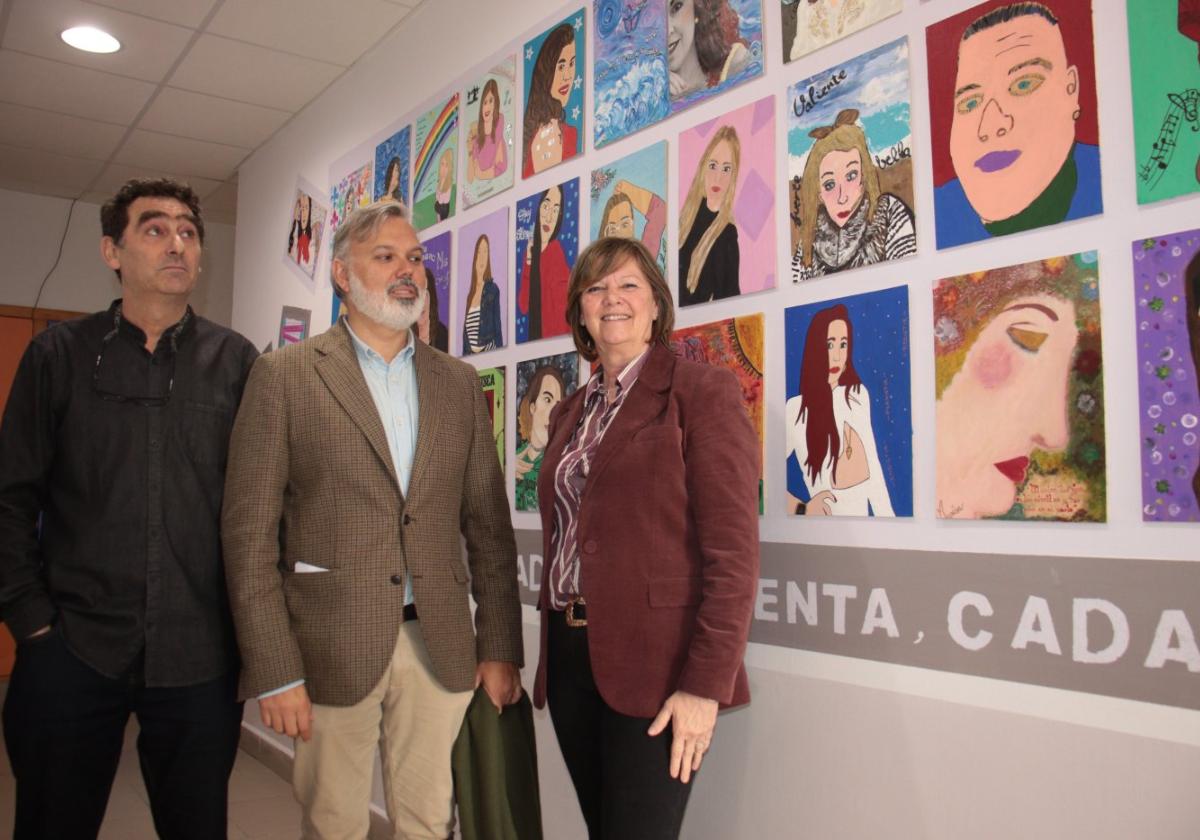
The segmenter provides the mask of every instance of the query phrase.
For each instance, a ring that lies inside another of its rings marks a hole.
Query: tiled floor
[[[230,783],[229,840],[295,840],[300,834],[300,812],[289,784],[245,752],[239,752]],[[156,836],[138,763],[135,744],[137,733],[136,721],[131,721],[126,733],[125,744],[100,836],[101,840],[153,840]],[[0,836],[10,835],[14,811],[15,784],[0,733]],[[0,682],[0,701],[7,685]]]

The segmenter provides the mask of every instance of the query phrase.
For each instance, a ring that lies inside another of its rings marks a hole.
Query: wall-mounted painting
[[[520,362],[516,366],[516,410],[517,432],[514,460],[516,510],[534,512],[538,510],[537,479],[547,443],[549,418],[555,406],[577,389],[579,376],[579,356],[574,351]]]
[[[447,231],[421,243],[424,250],[423,268],[417,279],[426,294],[426,301],[420,317],[413,328],[421,341],[443,352],[449,352],[449,308],[451,269],[451,233]]]
[[[1106,518],[1106,456],[1098,265],[1095,251],[944,278],[934,286],[934,349],[936,388],[936,493],[938,518],[1103,522]]]
[[[679,135],[679,246],[677,272],[679,306],[687,306],[775,287],[775,194],[773,190],[775,157],[774,98],[767,97],[685,130]]]
[[[411,146],[411,126],[406,125],[375,147],[374,168],[375,177],[374,186],[374,199],[378,200],[387,196],[408,206]]]
[[[794,61],[810,53],[900,12],[902,8],[902,0],[781,0],[782,42],[785,62]]]
[[[311,284],[324,240],[328,208],[313,198],[318,192],[302,179],[298,184],[292,210],[285,259],[290,268],[298,273],[302,279]]]
[[[516,342],[521,343],[568,333],[565,315],[568,280],[579,250],[579,178],[560,184],[551,186],[518,202],[515,221],[517,293]]]
[[[785,313],[787,403],[784,416],[787,462],[788,512],[808,516],[908,517],[913,515],[910,350],[907,287],[903,286],[788,308]]]
[[[516,168],[514,161],[515,107],[516,56],[509,56],[471,84],[465,91],[463,97],[464,131],[464,173],[461,183],[461,194],[464,208],[472,206],[513,186]]]
[[[937,241],[939,249],[1083,218],[1102,212],[1100,161],[1091,0],[1043,0],[1037,3],[991,0],[929,26],[926,33]]]
[[[580,10],[527,43],[524,52],[524,106],[522,144],[522,177],[527,178],[583,153],[584,75],[586,47],[584,25],[584,11]]]
[[[908,41],[899,39],[799,82],[788,90],[788,153],[793,283],[916,254],[909,96]]]
[[[590,182],[590,219],[592,240],[605,236],[639,239],[655,257],[665,274],[666,268],[666,231],[668,210],[666,200],[667,142],[661,141],[646,148],[593,170]]]
[[[444,102],[418,117],[415,122],[414,137],[415,154],[413,164],[413,202],[412,215],[414,227],[419,231],[454,216],[457,199],[457,185],[456,180],[457,162],[459,94],[455,93]]]
[[[1143,520],[1159,522],[1200,522],[1200,378],[1200,230],[1192,230],[1138,241],[1132,244],[1138,356],[1137,377],[1141,451]]]
[[[504,347],[504,310],[508,284],[506,251],[509,238],[509,209],[503,207],[461,227],[458,232],[456,328],[454,338],[456,354],[466,357]]]

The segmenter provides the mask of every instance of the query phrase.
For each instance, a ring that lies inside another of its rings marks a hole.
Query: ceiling
[[[236,211],[237,167],[371,48],[390,34],[423,0],[0,0],[0,188],[102,203],[130,177],[167,175],[188,181],[201,197],[207,219],[233,223]],[[75,50],[61,41],[59,32],[74,25],[94,25],[114,35],[124,46],[111,55],[94,55]]]

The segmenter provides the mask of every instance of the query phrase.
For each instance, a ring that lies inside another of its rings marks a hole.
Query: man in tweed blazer
[[[425,293],[413,276],[422,269],[422,248],[402,204],[386,200],[354,212],[337,230],[331,279],[349,314],[326,333],[262,356],[252,370],[232,436],[222,523],[228,582],[242,659],[241,696],[258,698],[264,723],[297,739],[293,783],[304,810],[304,837],[365,837],[376,744],[380,747],[388,811],[397,837],[445,838],[453,831],[450,751],[475,686],[482,682],[497,709],[519,699],[522,645],[514,537],[488,414],[473,368],[417,341],[410,328],[422,311]],[[461,560],[460,534],[465,538],[471,578]],[[473,630],[467,587],[477,603]]]

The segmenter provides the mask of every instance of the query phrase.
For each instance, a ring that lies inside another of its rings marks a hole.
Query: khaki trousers
[[[314,704],[311,741],[296,740],[293,786],[303,810],[302,837],[308,840],[361,840],[368,835],[374,756],[379,747],[386,804],[395,840],[443,840],[451,835],[454,821],[451,752],[474,692],[447,692],[435,678],[418,621],[403,623],[390,664],[371,694],[350,708]]]

